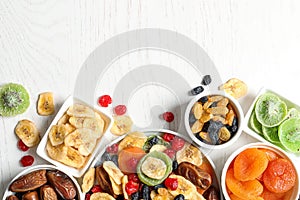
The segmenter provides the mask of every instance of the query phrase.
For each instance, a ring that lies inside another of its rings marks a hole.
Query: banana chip
[[[202,154],[200,150],[196,147],[190,144],[185,144],[185,146],[180,150],[176,153],[176,157],[178,164],[179,164],[183,162],[188,162],[193,164],[197,166],[200,166],[202,163]]]
[[[196,186],[192,183],[183,177],[181,176],[172,174],[172,175],[168,176],[171,178],[176,178],[178,181],[178,186],[176,190],[168,190],[174,197],[180,194],[183,194],[185,197],[185,199],[193,199],[193,198],[197,191]]]
[[[110,161],[106,161],[103,163],[103,167],[108,174],[114,181],[117,185],[120,185],[122,182],[122,178],[124,175],[118,167],[119,166],[116,166],[114,162]]]
[[[107,193],[99,192],[96,193],[94,193],[90,196],[90,200],[114,200],[116,199]]]
[[[133,123],[130,117],[126,115],[121,115],[123,116],[114,116],[114,122],[112,127],[110,131],[111,131],[112,134],[119,136],[123,135],[129,132],[130,131],[133,124]]]
[[[39,133],[34,123],[28,120],[22,120],[20,121],[19,121],[15,128],[15,133],[23,142],[26,146],[31,147],[35,146],[39,143],[40,139]]]
[[[81,184],[82,192],[84,193],[88,192],[93,186],[94,185],[95,177],[95,168],[93,167],[91,167],[85,174],[83,178],[82,185]]]
[[[225,83],[218,88],[221,90],[223,90],[228,94],[232,96],[237,99],[246,95],[248,89],[246,84],[242,81],[236,78],[231,78],[233,79],[230,79]]]
[[[37,111],[39,115],[48,116],[48,115],[52,115],[55,111],[54,106],[54,102],[53,93],[50,92],[40,93],[37,105]]]
[[[123,140],[120,142],[118,147],[119,151],[120,151],[125,148],[130,146],[142,148],[147,140],[147,136],[144,133],[140,132],[132,132],[125,136]]]

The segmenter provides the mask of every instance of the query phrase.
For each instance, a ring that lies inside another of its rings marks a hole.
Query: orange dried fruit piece
[[[270,200],[284,200],[285,194],[286,193],[275,193],[270,191],[265,188],[264,189],[264,190],[261,196],[262,196],[263,199]]]
[[[279,157],[274,151],[267,149],[259,149],[264,152],[266,153],[264,154],[266,154],[269,161],[271,161],[279,158]]]
[[[244,181],[253,180],[260,176],[266,169],[268,165],[269,160],[264,152],[256,148],[249,148],[240,153],[235,159],[234,164],[234,174],[235,178],[241,181]]]
[[[286,159],[282,158],[279,158],[272,161],[270,161],[268,166],[266,170],[263,175],[263,181],[266,188],[270,191],[276,193],[281,193],[286,192],[293,188],[296,182],[296,172],[291,162]]]
[[[258,200],[262,198],[260,197],[258,196],[261,195],[263,191],[263,185],[257,180],[256,179],[248,181],[240,181],[235,178],[234,173],[232,168],[229,168],[227,172],[225,181],[227,187],[233,194],[241,199],[250,200]]]

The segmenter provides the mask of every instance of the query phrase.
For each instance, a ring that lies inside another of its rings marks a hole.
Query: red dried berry
[[[131,181],[127,181],[129,182],[125,185],[125,191],[129,194],[127,195],[131,195],[139,190],[139,184],[135,182]]]
[[[185,140],[181,138],[176,136],[171,142],[171,146],[173,150],[177,151],[181,150],[184,146],[185,144]]]
[[[20,150],[25,152],[26,151],[30,148],[24,144],[22,140],[19,140],[17,146],[18,144],[18,147]]]
[[[178,182],[177,178],[168,178],[164,181],[164,185],[169,189],[172,190],[176,190],[178,186]]]
[[[174,114],[171,112],[166,112],[164,113],[163,114],[163,118],[165,121],[170,123],[171,122],[174,120]]]
[[[174,159],[175,157],[176,151],[175,151],[172,149],[168,149],[164,150],[164,153],[168,155],[171,159]]]
[[[175,136],[175,135],[168,133],[164,133],[163,138],[166,142],[169,142],[173,140]]]
[[[92,189],[91,190],[92,194],[93,193],[101,192],[102,190],[100,186],[101,185],[94,185]]]
[[[137,174],[133,173],[131,174],[129,174],[128,177],[128,181],[132,181],[137,183],[141,182],[140,181]]]
[[[30,155],[25,155],[27,156],[23,156],[20,161],[23,167],[31,166],[33,163],[34,162],[34,158]]]
[[[100,96],[98,100],[99,105],[103,107],[108,107],[108,105],[112,103],[112,98],[108,95],[102,95],[104,96]]]
[[[114,153],[118,153],[118,143],[116,143],[112,145],[107,147],[106,150],[106,152],[116,154]]]
[[[124,105],[119,105],[114,108],[114,113],[117,115],[124,115],[126,112],[127,111],[127,107]]]
[[[91,194],[90,193],[86,193],[85,198],[85,200],[90,200],[90,199]]]

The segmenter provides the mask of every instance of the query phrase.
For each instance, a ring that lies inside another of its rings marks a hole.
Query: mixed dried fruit
[[[51,158],[69,166],[76,168],[82,168],[89,156],[93,151],[97,143],[104,133],[105,121],[98,112],[91,108],[85,105],[77,103],[69,107],[62,117],[58,120],[57,124],[51,127],[49,133],[46,148],[48,154]]]
[[[12,183],[9,187],[9,191],[15,193],[6,198],[7,199],[21,200],[22,199],[39,199],[40,196],[42,200],[43,199],[49,199],[53,200],[62,199],[79,199],[78,192],[72,180],[65,174],[60,171],[56,170],[52,170],[40,169],[41,170],[36,170],[29,173],[20,177]]]
[[[282,146],[286,149],[294,153],[300,153],[300,111],[294,107],[288,106],[292,104],[287,104],[284,100],[275,94],[270,92],[268,92],[261,95],[256,102],[248,123],[249,127],[270,142],[279,146]]]
[[[225,181],[227,188],[227,193],[230,195],[231,199],[243,199],[247,200],[266,199],[286,200],[291,198],[291,192],[295,186],[296,182],[296,171],[291,162],[287,159],[283,158],[272,150],[259,148],[250,148],[240,152],[230,165],[227,172]]]
[[[202,96],[193,106],[190,113],[189,118],[189,122],[191,130],[199,140],[208,144],[222,144],[230,140],[234,136],[238,129],[238,121],[236,112],[232,104],[229,99],[223,96],[219,95]]]
[[[167,133],[152,134],[148,136],[141,132],[133,132],[124,137],[120,142],[115,143],[108,147],[96,166],[92,167],[83,177],[82,188],[86,195],[86,199],[91,199],[92,196],[99,195],[109,195],[109,199],[141,199],[148,200],[152,199],[156,200],[163,199],[175,200],[182,199],[191,199],[200,200],[204,199],[215,200],[220,199],[220,193],[215,175],[209,161],[206,159],[198,148],[190,144],[180,137]],[[97,190],[93,189],[97,186]]]

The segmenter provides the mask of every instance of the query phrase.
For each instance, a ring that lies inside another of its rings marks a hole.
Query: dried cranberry
[[[164,153],[168,155],[171,159],[174,159],[176,152],[172,149],[168,149],[164,150]]]
[[[127,166],[133,171],[135,171],[138,163],[138,160],[136,158],[132,157],[127,161]]]
[[[20,161],[23,167],[31,166],[33,163],[34,162],[34,158],[30,155],[25,155],[27,156],[23,156]]]
[[[111,153],[117,153],[118,151],[118,144],[116,143],[112,145],[107,147],[106,150],[106,152]]]
[[[24,144],[22,140],[19,140],[18,143],[18,147],[20,150],[25,152],[26,151],[30,148]]]
[[[171,146],[173,150],[178,151],[182,149],[185,143],[185,140],[179,137],[174,137],[174,138],[171,142]]]
[[[127,109],[128,108],[124,105],[116,105],[118,106],[114,107],[114,113],[117,115],[124,115],[126,113]]]
[[[101,192],[102,191],[100,185],[94,185],[92,189],[91,190],[92,194],[93,193]]]
[[[99,105],[103,107],[108,107],[108,105],[112,103],[112,98],[108,95],[102,95],[104,96],[100,96],[98,100]]]
[[[173,140],[175,136],[175,135],[168,133],[164,133],[163,138],[166,142],[169,142]]]
[[[178,186],[178,182],[177,178],[167,178],[164,182],[165,186],[169,189],[172,190],[176,190]]]
[[[130,195],[138,191],[139,189],[139,184],[133,181],[128,181],[128,183],[126,183],[125,187],[125,191],[129,194],[127,195]]]
[[[137,183],[141,182],[140,181],[137,174],[133,173],[131,174],[129,174],[128,177],[128,181],[132,181]]]
[[[85,198],[85,200],[90,200],[90,199],[91,194],[90,193],[86,193]]]
[[[171,122],[174,120],[174,114],[171,112],[166,112],[164,113],[163,114],[163,119],[168,122],[170,123]]]

